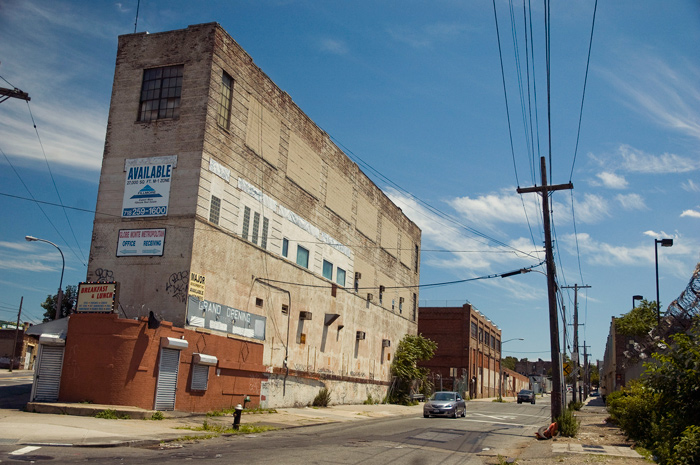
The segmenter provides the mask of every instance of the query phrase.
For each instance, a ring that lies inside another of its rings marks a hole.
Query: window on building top
[[[261,240],[261,247],[264,249],[268,248],[267,247],[267,238],[269,227],[269,219],[265,217],[263,217],[263,222]]]
[[[220,126],[225,129],[229,129],[232,96],[233,80],[225,71],[222,76],[221,95],[220,95],[217,121]]]
[[[332,280],[333,268],[333,264],[327,260],[323,260],[323,268],[322,273],[323,271],[323,277],[329,280]]]
[[[212,195],[210,205],[210,215],[209,220],[210,222],[219,225],[220,214],[221,200],[217,197]]]
[[[336,275],[336,283],[344,287],[346,282],[346,271],[341,268],[337,268]]]
[[[479,343],[483,343],[484,336],[483,329],[481,328],[479,328]]]
[[[256,212],[254,213],[252,238],[251,241],[255,244],[259,243],[258,242],[258,238],[260,223],[260,214]]]
[[[476,323],[475,322],[471,322],[471,337],[476,339],[478,334],[478,327]]]
[[[176,65],[165,67],[148,69],[144,70],[140,99],[139,120],[145,122],[168,118],[179,118],[179,113],[184,65]]]
[[[282,256],[286,258],[288,257],[289,241],[287,238],[283,238],[282,245]]]
[[[416,321],[417,315],[417,294],[415,293],[413,293],[412,298],[412,320],[415,321]]]
[[[244,240],[248,240],[248,237],[250,225],[250,208],[246,206],[244,209],[243,223],[242,228],[242,236]]]
[[[301,266],[308,268],[309,264],[309,251],[303,247],[299,246],[297,246],[297,256],[296,263]]]

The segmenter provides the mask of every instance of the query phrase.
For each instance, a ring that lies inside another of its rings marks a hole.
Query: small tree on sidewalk
[[[418,381],[421,385],[421,392],[427,393],[429,387],[429,383],[427,377],[429,370],[418,366],[418,362],[429,360],[433,357],[437,348],[437,343],[420,335],[406,335],[400,342],[394,355],[391,367],[391,373],[398,381],[389,395],[389,403],[411,404],[411,400],[410,396],[412,383]]]

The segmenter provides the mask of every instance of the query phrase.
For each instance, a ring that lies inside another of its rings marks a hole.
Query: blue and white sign
[[[167,156],[136,159],[127,159],[125,165],[126,174],[122,213],[122,217],[151,217],[167,215],[170,188],[173,171],[177,162],[177,156]]]
[[[261,340],[265,340],[266,322],[266,317],[251,313],[221,304],[205,300],[200,300],[195,296],[189,296],[188,299],[186,324],[190,326],[205,328],[225,332],[232,334]]]
[[[117,257],[134,256],[163,256],[166,229],[138,229],[136,230],[119,230],[119,239],[117,249]]]

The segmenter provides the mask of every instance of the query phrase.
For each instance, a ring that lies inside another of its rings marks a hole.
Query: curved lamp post
[[[643,296],[639,295],[633,295],[632,299],[633,303],[632,309],[636,308],[635,307],[635,301],[642,300],[643,300]]]
[[[512,338],[505,341],[502,341],[500,345],[501,349],[500,348],[499,369],[499,398],[502,399],[503,376],[502,358],[502,350],[503,344],[515,340],[519,340],[523,342],[524,338]]]
[[[58,291],[55,308],[55,316],[54,320],[60,319],[61,315],[61,308],[63,295],[62,286],[62,282],[64,274],[65,266],[65,260],[64,255],[60,248],[54,243],[47,240],[42,239],[27,235],[25,239],[30,242],[38,241],[47,243],[53,246],[60,252],[62,259],[62,268]]]
[[[656,276],[656,296],[657,318],[657,329],[660,325],[660,313],[659,290],[659,282],[658,259],[658,244],[661,244],[662,247],[673,247],[673,239],[655,239],[655,254]]]

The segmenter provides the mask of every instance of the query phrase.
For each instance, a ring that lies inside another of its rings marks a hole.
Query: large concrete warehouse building
[[[308,404],[323,385],[332,389],[332,402],[358,402],[383,395],[389,385],[391,354],[404,334],[416,334],[421,232],[383,192],[253,62],[250,56],[215,22],[169,32],[120,36],[87,279],[93,282],[114,281],[120,283],[119,316],[130,319],[153,315],[193,334],[203,334],[260,344],[265,373],[253,402],[269,407]],[[187,372],[191,356],[180,357],[181,372]],[[209,353],[221,361],[227,354]],[[186,376],[180,388],[190,390]]]

